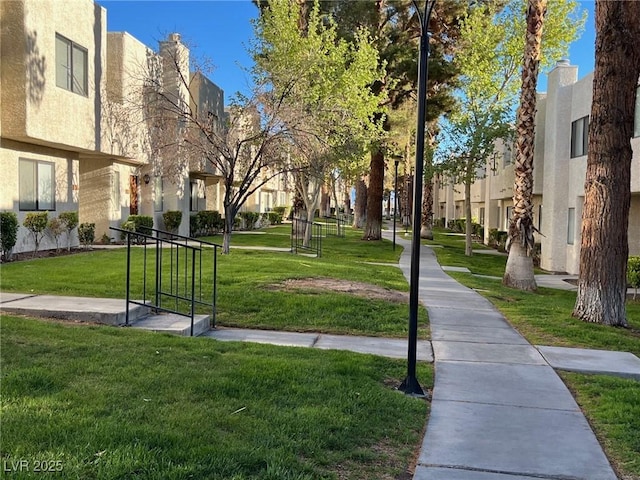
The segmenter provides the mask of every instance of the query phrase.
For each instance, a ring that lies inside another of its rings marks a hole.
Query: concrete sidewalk
[[[428,426],[419,457],[414,480],[492,480],[559,479],[615,480],[616,476],[590,427],[571,394],[540,351],[527,342],[484,297],[453,280],[440,267],[431,248],[421,247],[419,298],[428,310],[435,358],[435,384]],[[400,266],[408,280],[410,273],[410,248],[405,249],[400,260]],[[396,238],[397,242],[406,247],[410,247],[410,242]]]

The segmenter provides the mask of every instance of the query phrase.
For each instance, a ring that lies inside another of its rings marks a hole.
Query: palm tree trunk
[[[526,37],[520,102],[516,122],[517,139],[516,148],[513,216],[510,220],[507,248],[509,255],[503,279],[504,285],[522,290],[532,291],[537,288],[534,275],[532,255],[535,247],[533,217],[533,177],[537,80],[540,57],[543,25],[547,0],[529,0],[528,5]]]
[[[597,0],[595,11],[596,39],[592,105],[588,139],[588,153],[581,235],[580,268],[577,299],[573,315],[585,321],[617,326],[626,326],[626,272],[628,257],[628,234],[632,151],[630,141],[633,133],[635,93],[640,72],[640,1],[609,1]]]

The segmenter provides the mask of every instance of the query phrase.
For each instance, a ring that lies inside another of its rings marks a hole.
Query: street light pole
[[[423,173],[427,86],[428,75],[429,35],[428,28],[431,15],[436,0],[426,0],[424,12],[419,8],[416,0],[412,0],[420,22],[420,43],[418,69],[418,104],[416,142],[416,151],[413,216],[412,248],[411,255],[410,287],[408,357],[407,376],[399,387],[405,394],[424,396],[424,392],[419,383],[416,376],[418,316],[418,289],[420,258],[420,240]]]
[[[398,173],[398,168],[400,157],[396,156],[394,157],[395,167],[394,194],[394,206],[393,229],[393,249],[395,252],[396,246],[396,222],[398,207],[397,193]]]

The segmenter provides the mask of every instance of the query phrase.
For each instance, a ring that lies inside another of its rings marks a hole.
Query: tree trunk
[[[514,203],[513,216],[510,220],[509,229],[509,236],[506,247],[509,255],[503,279],[504,285],[523,290],[532,291],[537,288],[534,275],[532,256],[535,244],[533,232],[533,176],[535,133],[536,93],[543,24],[547,0],[529,0],[528,5],[526,38],[520,102],[516,122],[517,139],[516,148],[514,191],[513,199]]]
[[[423,193],[420,237],[424,239],[433,240],[433,179],[428,174],[424,180]]]
[[[229,254],[230,250],[231,237],[233,228],[236,211],[233,205],[228,204],[224,206],[225,213],[225,217],[223,237],[223,243],[222,254]]]
[[[471,204],[471,191],[472,177],[465,178],[465,256],[473,256],[472,247],[472,227]]]
[[[384,188],[384,151],[379,148],[371,152],[371,157],[369,179],[369,183],[367,195],[366,220],[366,225],[363,234],[362,240],[381,240],[382,236],[382,204]]]
[[[367,204],[367,187],[363,179],[358,179],[355,186],[356,190],[355,206],[354,211],[354,221],[353,228],[362,228],[365,224],[367,212],[366,210]]]
[[[630,203],[630,183],[632,152],[630,141],[633,132],[635,93],[640,72],[640,1],[609,1],[597,0],[595,11],[596,39],[592,105],[588,142],[588,153],[581,235],[580,268],[577,299],[573,315],[585,321],[615,326],[626,326],[626,271],[628,256],[628,226]]]
[[[330,208],[331,200],[329,192],[326,186],[323,186],[321,191],[320,210],[320,217],[327,217],[331,216],[331,206]]]

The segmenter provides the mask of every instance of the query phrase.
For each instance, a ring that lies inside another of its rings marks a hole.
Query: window
[[[640,86],[638,86],[636,90],[635,108],[634,127],[634,137],[640,137]]]
[[[56,33],[56,85],[67,90],[86,96],[88,89],[88,54],[86,49],[80,46],[60,35]]]
[[[163,178],[157,175],[154,179],[154,211],[159,212],[163,211]]]
[[[55,184],[54,163],[46,162],[25,159],[19,159],[19,210],[55,210]]]
[[[586,116],[573,122],[572,121],[571,136],[571,158],[583,156],[587,154],[588,136],[588,131],[589,117]]]
[[[505,147],[503,151],[503,168],[505,168],[512,163],[512,149],[511,145],[505,145]]]
[[[506,210],[506,217],[505,230],[509,230],[509,227],[513,213],[513,207],[507,207]]]
[[[538,210],[538,230],[540,231],[542,230],[542,226],[541,220],[542,222],[543,205],[539,205]]]
[[[485,224],[485,209],[484,207],[480,207],[479,212],[479,221],[480,225],[484,226]]]
[[[567,244],[572,245],[574,244],[575,236],[575,208],[569,208],[568,211],[567,237]]]

